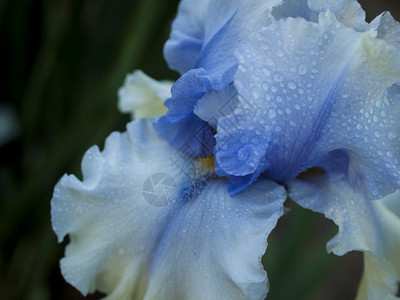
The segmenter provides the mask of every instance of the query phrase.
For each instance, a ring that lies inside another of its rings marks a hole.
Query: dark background
[[[103,0],[0,0],[0,111],[5,111],[14,121],[14,127],[8,139],[0,142],[0,299],[84,299],[81,295],[64,281],[59,272],[58,263],[63,254],[65,244],[58,245],[50,224],[50,201],[54,185],[64,173],[80,174],[80,164],[83,153],[93,144],[103,145],[105,137],[114,130],[123,131],[130,118],[117,112],[117,90],[122,84],[126,74],[140,68],[156,79],[176,79],[178,75],[168,69],[162,57],[162,47],[169,34],[170,25],[176,12],[178,0],[145,0],[139,1]],[[336,233],[336,228],[322,217],[290,204],[293,210],[282,219],[270,239],[269,252],[265,259],[271,283],[270,299],[353,299],[362,268],[362,257],[358,254],[350,254],[341,259],[325,253],[325,243]],[[360,1],[367,12],[369,20],[384,10],[389,10],[400,21],[400,1]],[[99,293],[88,299],[99,299]]]

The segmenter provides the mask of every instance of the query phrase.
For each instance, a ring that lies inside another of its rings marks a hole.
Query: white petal
[[[329,182],[320,177],[305,181],[295,179],[288,184],[290,189],[289,196],[301,206],[324,214],[328,218],[333,220],[339,227],[339,234],[328,242],[327,249],[337,255],[343,255],[350,251],[357,250],[365,252],[365,274],[360,287],[358,299],[379,300],[392,298],[397,291],[397,283],[399,279],[400,261],[398,254],[400,250],[400,219],[384,205],[384,199],[375,201],[368,200],[361,194],[354,192],[344,179],[333,182]],[[389,197],[396,197],[400,201],[400,193],[397,192]]]
[[[397,290],[397,286],[393,284],[393,278],[396,278],[397,273],[389,263],[383,259],[375,256],[365,252],[364,257],[364,274],[361,281],[356,299],[357,300],[389,300],[400,299],[394,296]],[[392,293],[388,294],[388,291],[392,291]]]
[[[380,200],[374,202],[373,205],[375,209],[380,228],[382,228],[382,232],[381,239],[383,247],[383,254],[384,258],[374,256],[366,253],[364,257],[364,273],[359,290],[359,295],[357,299],[382,299],[382,295],[385,290],[391,290],[395,294],[398,288],[395,282],[393,284],[393,277],[400,281],[400,213],[400,190]],[[390,294],[386,299],[399,299]],[[369,298],[362,297],[369,294]]]
[[[170,90],[173,82],[169,81],[158,81],[151,78],[140,70],[137,70],[126,77],[124,84],[118,91],[118,106],[121,112],[132,114],[132,119],[142,118],[165,114],[167,110],[163,104],[165,100],[171,96]]]
[[[64,176],[56,186],[52,201],[52,224],[61,242],[66,233],[70,235],[71,241],[66,250],[66,257],[62,259],[61,266],[64,277],[84,294],[98,289],[108,294],[109,299],[263,299],[267,292],[267,277],[260,261],[267,245],[266,238],[283,212],[283,202],[287,196],[282,186],[266,180],[261,180],[243,193],[232,198],[226,190],[226,180],[213,178],[205,182],[206,173],[205,160],[194,161],[182,156],[156,135],[152,127],[151,120],[138,120],[129,124],[127,134],[114,133],[107,139],[104,151],[100,152],[96,146],[88,150],[82,162],[83,182],[72,176]],[[154,200],[151,195],[162,195]]]

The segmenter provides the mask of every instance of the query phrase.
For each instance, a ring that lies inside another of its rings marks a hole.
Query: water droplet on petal
[[[244,136],[240,139],[241,143],[248,143],[249,141],[249,137],[245,136]]]
[[[391,141],[397,138],[397,134],[395,132],[391,131],[388,133],[388,139]]]
[[[291,81],[289,82],[288,82],[287,86],[291,89],[293,90],[296,89],[297,86],[295,82]]]
[[[298,68],[298,73],[301,75],[305,75],[307,72],[308,71],[306,66],[303,64],[301,64]]]
[[[247,160],[248,156],[248,154],[245,150],[241,149],[239,150],[237,155],[239,160],[242,161],[243,161]]]
[[[267,65],[272,66],[274,65],[274,61],[271,59],[267,59],[266,62]]]
[[[274,118],[275,117],[277,113],[276,114],[276,110],[271,108],[270,110],[269,108],[268,115],[269,118]]]
[[[284,52],[280,49],[279,48],[276,52],[276,55],[279,57],[283,57],[284,56]]]
[[[275,72],[274,77],[275,82],[276,82],[278,83],[283,81],[283,76],[281,74],[277,73],[276,74]]]

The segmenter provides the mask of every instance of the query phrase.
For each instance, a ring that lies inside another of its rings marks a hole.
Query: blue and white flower
[[[52,223],[60,241],[69,233],[71,241],[60,264],[64,277],[84,294],[98,290],[108,293],[108,299],[264,299],[268,291],[268,280],[260,260],[267,247],[267,237],[284,211],[283,203],[288,196],[303,207],[322,213],[338,225],[339,234],[328,243],[328,251],[340,255],[355,250],[364,252],[365,270],[357,299],[396,299],[400,267],[400,142],[400,25],[386,12],[370,23],[365,22],[365,14],[357,2],[352,0],[205,1],[183,0],[164,50],[169,65],[183,75],[171,89],[172,96],[164,102],[169,111],[161,118],[136,120],[128,124],[126,133],[111,133],[102,152],[96,147],[89,149],[82,162],[83,182],[72,176],[64,176],[55,187],[52,203]],[[121,97],[140,104],[140,117],[151,114],[141,100],[147,97],[159,98],[157,83],[145,84],[145,89],[129,88],[129,79]],[[298,175],[314,167],[324,170],[299,179]],[[149,101],[150,108],[160,102]]]

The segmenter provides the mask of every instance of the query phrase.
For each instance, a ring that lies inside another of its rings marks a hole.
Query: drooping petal
[[[127,75],[123,86],[118,90],[118,106],[120,111],[126,113],[131,113],[132,119],[137,118],[135,119],[149,117],[159,115],[163,115],[167,110],[163,104],[165,100],[171,96],[171,87],[173,83],[170,81],[158,81],[151,78],[140,70],[137,70],[131,74]]]
[[[381,238],[383,246],[384,258],[385,256],[386,261],[369,254],[364,254],[364,265],[365,263],[363,278],[359,290],[359,295],[357,300],[365,299],[364,295],[373,295],[375,296],[367,299],[380,299],[381,291],[385,289],[388,290],[392,289],[395,294],[398,289],[397,285],[393,289],[393,278],[397,278],[397,281],[400,282],[400,201],[400,190],[380,200],[373,203],[383,234]],[[396,297],[389,297],[386,299],[400,299]]]
[[[84,294],[99,290],[108,294],[108,299],[264,299],[267,292],[267,277],[260,261],[267,245],[266,239],[282,212],[286,193],[282,187],[264,179],[236,197],[231,197],[227,191],[225,179],[210,178],[201,160],[192,160],[174,149],[166,142],[160,139],[151,126],[152,120],[138,120],[129,124],[127,133],[114,133],[107,139],[104,151],[100,152],[96,146],[88,150],[82,162],[83,182],[72,176],[64,176],[56,186],[52,201],[52,225],[60,241],[69,233],[71,241],[66,250],[66,257],[62,259],[61,266],[64,278]]]
[[[304,207],[323,214],[328,218],[333,220],[339,226],[339,232],[327,245],[328,251],[340,256],[354,250],[365,251],[365,269],[364,278],[360,288],[359,299],[380,300],[396,294],[400,268],[398,253],[400,252],[400,219],[384,205],[386,199],[372,201],[367,199],[360,193],[354,192],[345,179],[329,182],[321,176],[302,180],[293,180],[288,182],[289,190],[289,197],[300,205]],[[400,191],[387,197],[395,197],[400,204]]]
[[[394,283],[398,273],[396,271],[385,259],[379,258],[375,256],[368,253],[364,253],[364,272],[360,284],[357,295],[356,300],[395,300],[400,298],[395,296],[397,289],[396,283]]]
[[[302,19],[285,19],[275,22],[252,36],[246,46],[238,49],[237,54],[240,63],[234,83],[238,90],[241,109],[220,119],[217,130],[216,160],[222,169],[234,176],[240,175],[248,161],[239,162],[242,166],[230,171],[231,164],[219,161],[220,157],[236,156],[243,146],[242,137],[259,135],[258,140],[266,150],[263,156],[247,156],[259,159],[256,169],[265,166],[264,172],[269,178],[282,182],[313,166],[325,164],[332,151],[344,150],[349,163],[342,171],[348,178],[354,188],[364,192],[369,198],[378,198],[393,192],[399,184],[400,148],[396,134],[400,129],[398,117],[400,111],[399,90],[394,84],[400,80],[400,53],[393,47],[382,40],[374,37],[374,32],[361,33],[346,27],[335,19],[334,15],[328,11],[320,14],[318,23],[308,22]],[[236,126],[226,126],[227,122]]]

